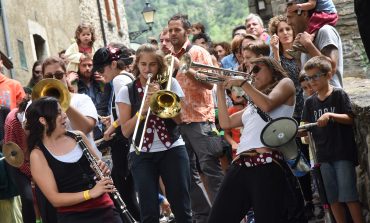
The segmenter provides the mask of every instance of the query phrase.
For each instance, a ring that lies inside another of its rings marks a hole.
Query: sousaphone
[[[70,93],[67,87],[59,80],[49,78],[42,80],[36,84],[33,88],[32,95],[32,100],[35,100],[42,97],[47,96],[53,97],[57,99],[63,111],[66,111],[70,105],[71,97]]]

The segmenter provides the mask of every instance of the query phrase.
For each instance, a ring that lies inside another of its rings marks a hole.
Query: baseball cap
[[[126,65],[128,65],[132,63],[134,58],[130,57],[130,53],[128,48],[118,48],[108,47],[104,47],[99,49],[95,52],[95,53],[93,57],[93,67],[92,71],[93,73],[100,70],[113,61],[119,60],[123,60]]]

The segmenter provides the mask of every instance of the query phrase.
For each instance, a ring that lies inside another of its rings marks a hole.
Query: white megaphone
[[[279,150],[283,155],[286,161],[291,168],[295,176],[299,177],[304,175],[311,170],[308,162],[301,153],[298,149],[295,139],[298,129],[298,124],[294,119],[286,117],[280,117],[269,122],[264,128],[261,133],[260,139],[263,144],[268,147]]]

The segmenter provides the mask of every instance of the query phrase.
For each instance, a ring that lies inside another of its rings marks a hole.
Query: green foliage
[[[153,30],[144,34],[135,40],[134,42],[144,43],[148,37],[155,37],[157,38],[162,28],[166,26],[170,17],[176,13],[188,14],[191,23],[200,22],[205,25],[206,31],[210,36],[213,42],[224,41],[230,41],[232,29],[236,26],[244,24],[244,18],[249,14],[248,1],[246,0],[168,0],[151,0],[150,2],[152,7],[156,8]],[[127,17],[129,32],[136,31],[148,28],[141,14],[141,12],[145,5],[145,0],[125,0],[125,6]]]

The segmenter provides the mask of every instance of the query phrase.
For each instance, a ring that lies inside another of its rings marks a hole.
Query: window
[[[17,40],[18,44],[18,49],[19,55],[21,66],[23,69],[28,70],[27,62],[25,54],[24,45],[22,41],[21,40]]]
[[[43,37],[37,34],[34,34],[33,36],[34,44],[36,52],[37,60],[42,60],[46,58],[47,57],[46,46],[46,42],[43,38]]]

